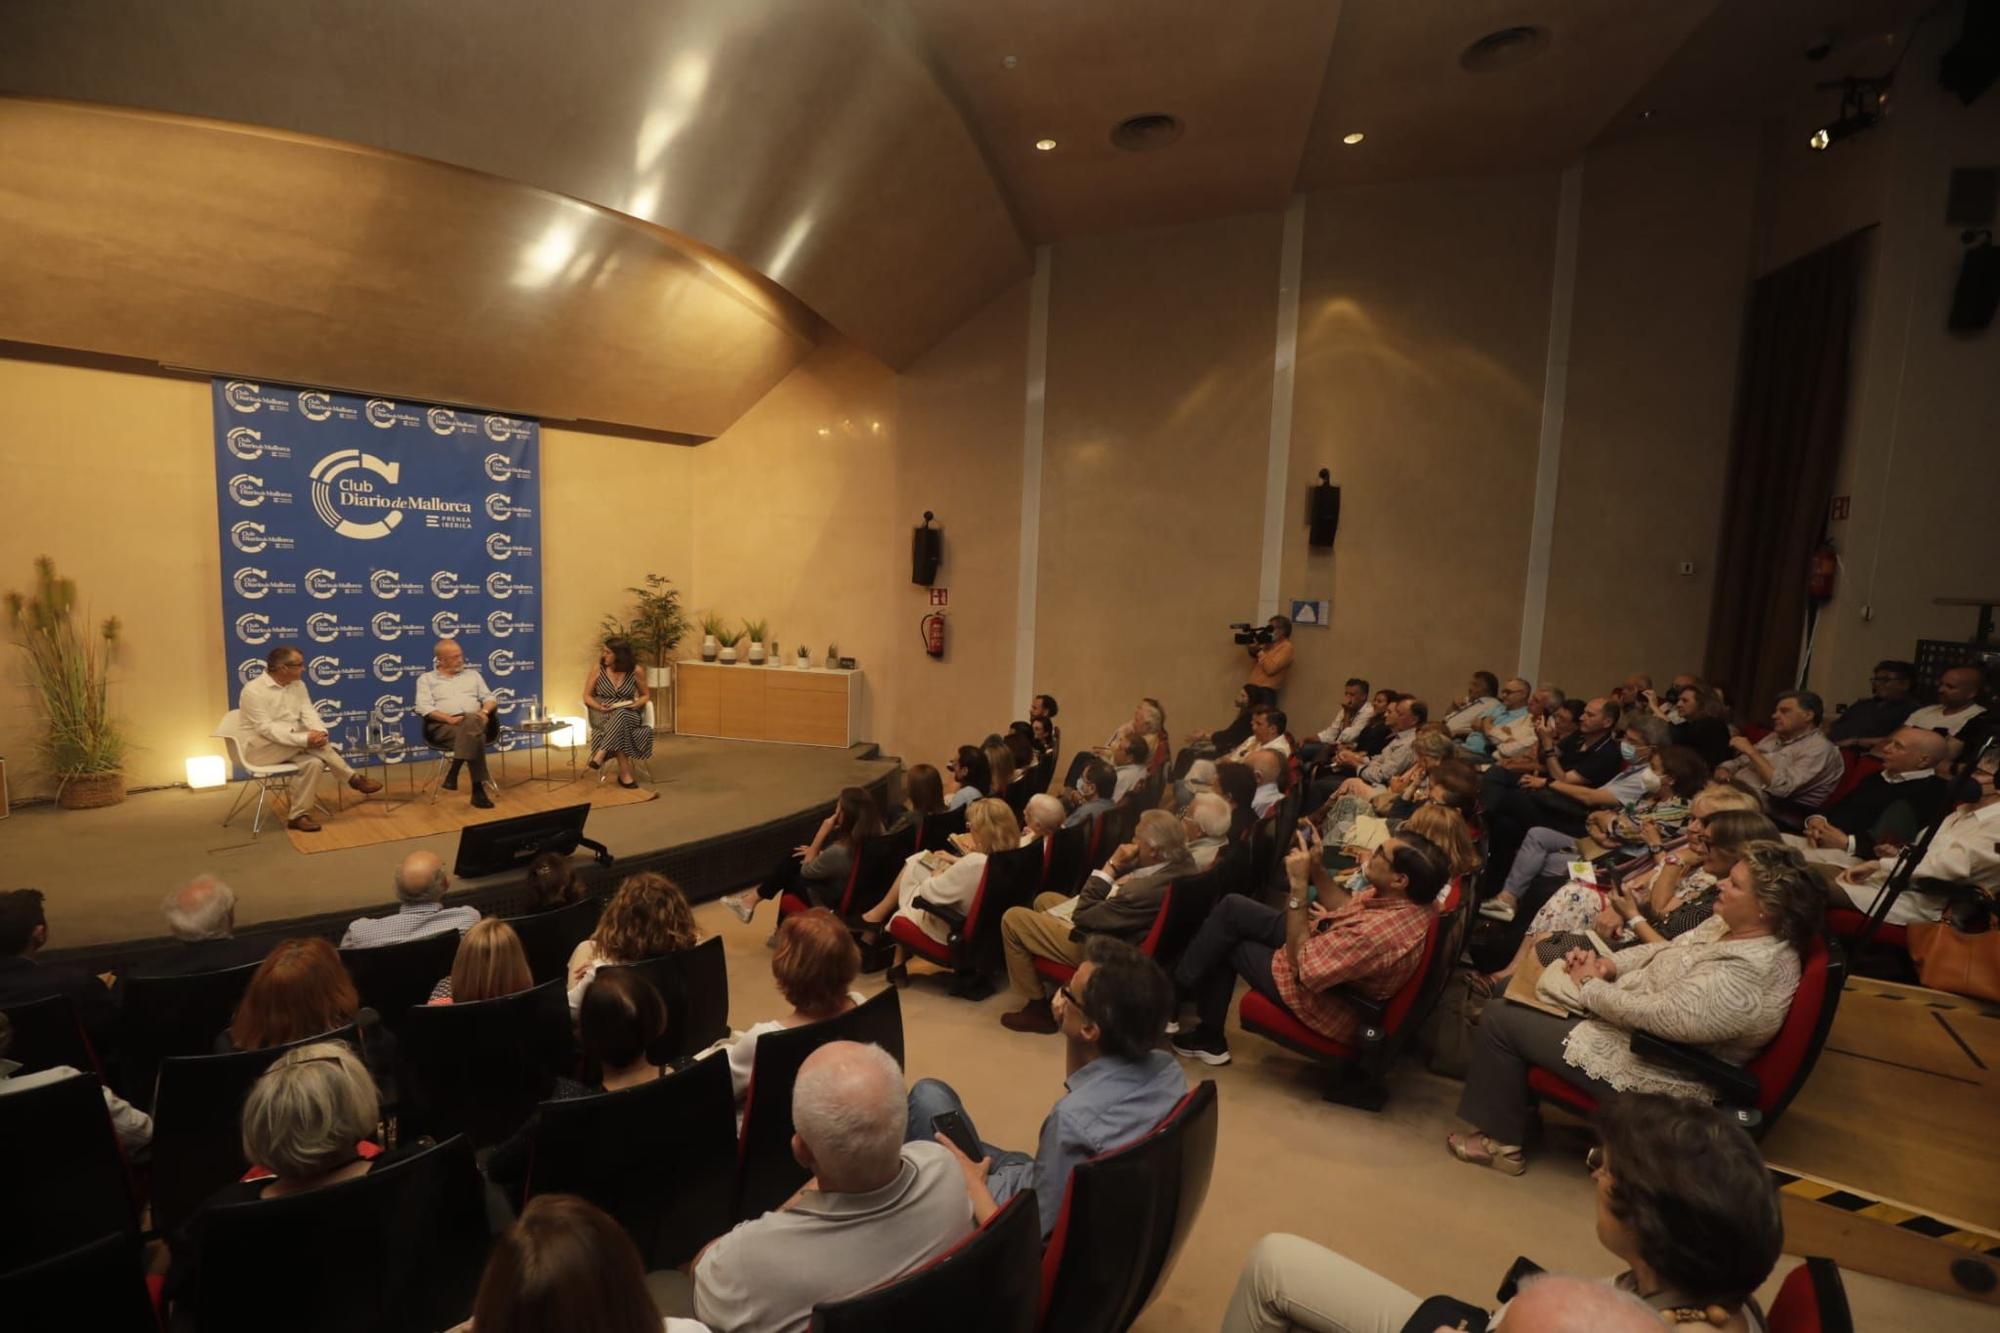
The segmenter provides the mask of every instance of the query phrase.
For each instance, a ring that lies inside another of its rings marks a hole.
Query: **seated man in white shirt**
[[[265,673],[244,684],[238,701],[243,725],[242,756],[249,763],[260,765],[296,764],[299,770],[291,782],[288,827],[303,832],[317,832],[321,828],[311,813],[321,775],[330,769],[353,789],[364,794],[382,791],[381,783],[354,772],[332,744],[323,719],[303,683],[305,659],[297,647],[282,644],[267,655]]]
[[[702,1250],[692,1265],[694,1315],[717,1333],[806,1333],[814,1305],[859,1294],[911,1271],[958,1244],[975,1229],[974,1206],[964,1170],[950,1151],[932,1140],[903,1144],[909,1116],[902,1074],[892,1057],[876,1046],[832,1041],[810,1054],[793,1086],[793,1154],[813,1178],[781,1208],[740,1224]]]
[[[498,735],[498,699],[477,670],[467,667],[463,650],[453,639],[441,639],[434,648],[435,669],[418,677],[415,708],[421,719],[426,742],[453,757],[442,787],[455,792],[461,767],[469,764],[472,770],[472,806],[479,808],[493,808],[487,790],[489,779],[484,747]]]
[[[1353,747],[1363,731],[1375,718],[1375,710],[1370,698],[1370,684],[1365,678],[1348,678],[1344,687],[1342,708],[1332,721],[1309,741],[1303,742],[1300,752],[1301,758],[1315,763],[1321,756],[1341,747]]]
[[[1903,725],[1942,732],[1949,736],[1957,737],[1965,724],[1982,715],[1986,711],[1977,701],[1982,682],[1979,670],[1971,665],[1949,668],[1940,678],[1937,703],[1913,711]]]
[[[2000,756],[1990,751],[1974,771],[1978,799],[1941,820],[1912,876],[1911,885],[1892,903],[1885,918],[1886,924],[1897,925],[1941,921],[1947,900],[1943,894],[1925,891],[1926,880],[1937,885],[1969,884],[2000,893],[2000,792],[1996,792],[1995,768]],[[1894,866],[1894,858],[1859,862],[1840,874],[1836,887],[1857,911],[1872,912]]]
[[[1291,742],[1287,732],[1288,718],[1282,711],[1268,704],[1260,704],[1252,708],[1250,716],[1250,734],[1230,753],[1220,758],[1227,761],[1248,762],[1250,755],[1261,749],[1270,749],[1288,757],[1291,753]]]
[[[1113,802],[1121,801],[1146,777],[1151,750],[1145,736],[1135,735],[1125,740],[1123,749],[1116,755],[1115,781],[1113,791]]]
[[[1838,750],[1819,729],[1825,708],[1820,696],[1810,691],[1787,691],[1779,695],[1772,714],[1772,731],[1755,744],[1741,735],[1730,741],[1738,756],[1719,765],[1714,772],[1717,779],[1733,779],[1763,792],[1774,803],[1770,814],[1783,827],[1797,828],[1804,814],[1823,806],[1844,777],[1845,767]]]
[[[1189,803],[1183,817],[1188,852],[1198,872],[1212,868],[1219,851],[1226,845],[1233,817],[1228,801],[1215,791],[1204,791],[1195,795]]]
[[[1282,780],[1289,761],[1275,750],[1261,748],[1251,756],[1250,765],[1258,783],[1252,802],[1252,808],[1258,818],[1264,817],[1283,797]]]
[[[364,948],[399,943],[452,930],[462,935],[481,919],[480,911],[470,906],[444,908],[441,902],[452,881],[440,858],[427,850],[407,854],[396,871],[395,890],[400,905],[396,914],[385,917],[364,917],[353,920],[340,942],[340,948]]]
[[[1452,701],[1443,720],[1448,731],[1455,739],[1462,740],[1469,735],[1478,719],[1500,708],[1498,697],[1499,681],[1494,673],[1487,671],[1475,671],[1470,677],[1466,696]]]

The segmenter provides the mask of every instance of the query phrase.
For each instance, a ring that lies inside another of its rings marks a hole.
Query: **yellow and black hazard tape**
[[[1829,1206],[1848,1213],[1931,1238],[1974,1254],[2000,1262],[2000,1235],[1954,1220],[1940,1217],[1848,1188],[1772,1166],[1768,1168],[1781,1194]]]

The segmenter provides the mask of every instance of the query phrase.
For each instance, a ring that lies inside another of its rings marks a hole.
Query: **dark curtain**
[[[1708,678],[1724,688],[1738,717],[1757,721],[1766,715],[1774,695],[1793,686],[1807,609],[1807,563],[1824,534],[1848,400],[1850,339],[1869,232],[1864,230],[1817,250],[1757,280],[1753,285],[1739,371],[1736,412],[1705,664]]]

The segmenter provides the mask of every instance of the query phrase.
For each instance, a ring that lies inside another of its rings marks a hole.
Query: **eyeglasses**
[[[1066,1005],[1074,1008],[1080,1013],[1087,1013],[1078,997],[1065,982],[1058,987],[1057,995],[1063,1000]]]
[[[1603,1172],[1605,1165],[1605,1154],[1601,1145],[1591,1147],[1587,1152],[1585,1160],[1590,1174],[1594,1177]]]

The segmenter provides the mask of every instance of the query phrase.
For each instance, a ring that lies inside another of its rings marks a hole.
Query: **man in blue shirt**
[[[997,1149],[980,1137],[955,1092],[940,1080],[921,1080],[910,1090],[907,1141],[943,1141],[964,1168],[977,1222],[984,1223],[1006,1200],[1028,1187],[1036,1191],[1043,1238],[1048,1238],[1061,1214],[1072,1168],[1085,1160],[1142,1138],[1162,1121],[1188,1091],[1179,1061],[1161,1046],[1174,998],[1172,983],[1154,961],[1122,941],[1100,935],[1090,937],[1083,961],[1068,984],[1059,989],[1052,1004],[1066,1044],[1066,1095],[1058,1100],[1043,1123],[1036,1154]],[[983,1158],[973,1162],[935,1128],[934,1118],[949,1111],[962,1118],[966,1132],[979,1144]]]
[[[1530,715],[1529,704],[1532,688],[1526,679],[1515,677],[1499,686],[1499,707],[1475,719],[1472,730],[1462,742],[1466,749],[1483,756],[1499,756],[1503,749],[1509,756],[1534,749],[1536,738],[1531,725],[1526,725]]]

